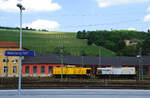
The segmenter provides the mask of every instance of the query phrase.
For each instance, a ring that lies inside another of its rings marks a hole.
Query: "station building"
[[[5,51],[8,50],[13,50],[14,51],[19,50],[19,45],[15,44],[16,43],[5,41],[0,41],[0,77],[7,77],[8,76],[9,77],[18,76],[19,72],[19,57],[15,56],[9,56],[9,57],[4,55]]]

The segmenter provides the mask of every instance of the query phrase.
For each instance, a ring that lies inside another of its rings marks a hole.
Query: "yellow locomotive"
[[[53,70],[53,76],[56,77],[60,78],[62,73],[63,77],[79,77],[77,78],[85,77],[83,78],[88,77],[89,77],[91,73],[91,68],[75,67],[77,66],[72,65],[69,65],[65,66],[63,68],[61,67],[54,67]]]

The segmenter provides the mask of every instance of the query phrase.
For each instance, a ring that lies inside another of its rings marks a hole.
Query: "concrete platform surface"
[[[121,90],[103,89],[41,89],[43,90],[39,89],[35,89],[33,90],[23,90],[21,91],[21,95],[18,95],[18,90],[0,90],[0,98],[150,98],[150,90],[123,90],[119,89]]]

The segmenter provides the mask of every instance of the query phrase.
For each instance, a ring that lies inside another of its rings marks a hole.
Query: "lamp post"
[[[20,9],[20,51],[22,51],[22,11],[25,10],[25,9],[22,4],[18,3],[16,6]],[[18,83],[18,90],[20,96],[21,93],[21,77],[22,63],[22,56],[20,56],[19,59],[19,83],[18,81],[19,85]]]

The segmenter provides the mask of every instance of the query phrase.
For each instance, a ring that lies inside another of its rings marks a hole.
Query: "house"
[[[135,46],[139,43],[137,42],[141,42],[140,41],[136,39],[133,39],[129,40],[125,40],[126,47],[127,46]]]

